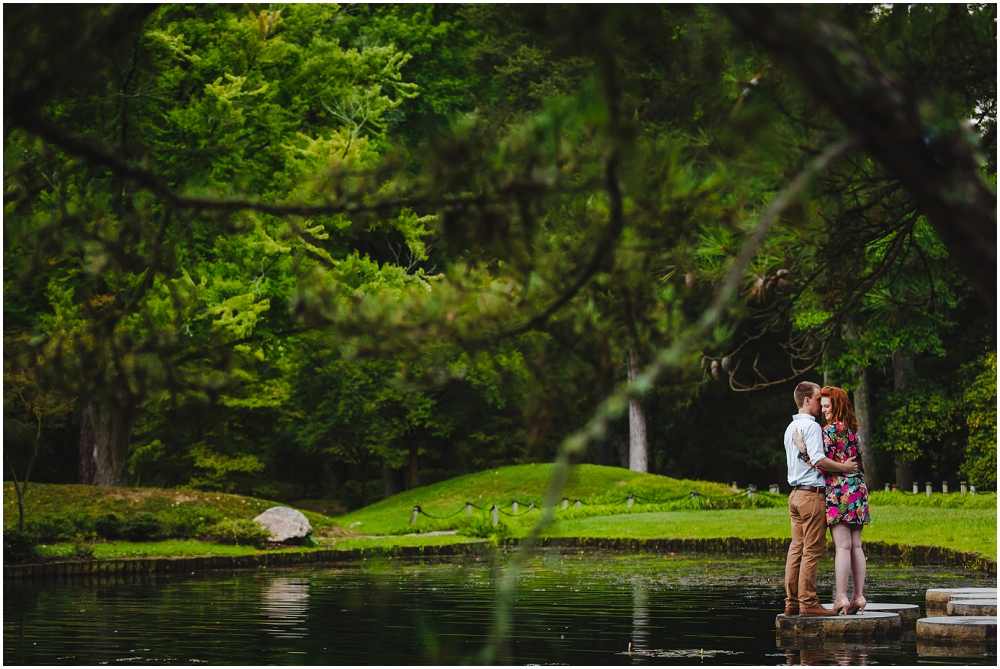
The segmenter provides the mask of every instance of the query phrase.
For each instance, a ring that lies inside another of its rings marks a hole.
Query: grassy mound
[[[174,538],[214,537],[234,523],[251,519],[278,503],[244,496],[181,489],[131,488],[102,488],[84,485],[30,484],[25,501],[26,529],[44,542],[52,542],[94,537],[140,541]],[[3,504],[4,529],[16,527],[18,516],[16,497],[12,484],[5,482]],[[304,510],[317,536],[343,535],[341,529],[328,517]]]
[[[501,534],[520,535],[540,517],[540,510],[528,511],[529,504],[541,505],[550,481],[554,464],[529,464],[498,468],[459,477],[399,494],[372,505],[336,518],[342,526],[369,535],[380,535],[449,530],[456,530],[471,536],[483,536],[493,533],[488,511],[495,502],[501,509]],[[611,467],[592,465],[580,465],[574,468],[573,475],[563,494],[569,501],[567,511],[557,505],[557,519],[580,518],[652,511],[753,508],[785,505],[784,496],[759,493],[754,501],[721,483],[676,479]],[[420,506],[426,515],[420,515],[414,525],[409,523],[414,506]],[[635,504],[630,510],[625,501],[630,493],[635,496]],[[519,504],[518,515],[514,518],[511,503],[515,499]],[[466,516],[465,505],[467,501],[475,505],[470,516]],[[574,501],[581,500],[581,508],[575,508]]]

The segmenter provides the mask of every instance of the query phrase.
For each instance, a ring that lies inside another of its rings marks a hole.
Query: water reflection
[[[649,649],[650,618],[648,605],[649,595],[647,587],[643,584],[636,584],[632,594],[632,625],[631,650],[635,653],[641,653]],[[642,655],[634,655],[633,664],[645,664],[646,662]]]
[[[275,578],[268,583],[262,594],[260,612],[264,629],[277,638],[290,639],[303,639],[309,634],[305,625],[309,600],[309,580],[302,578]]]
[[[922,658],[963,658],[970,659],[997,658],[997,644],[993,644],[971,642],[951,644],[937,644],[919,641],[916,646],[918,655]]]
[[[829,638],[801,636],[797,637],[778,635],[776,642],[777,647],[784,649],[787,665],[819,665],[864,666],[872,663],[877,664],[881,661],[870,661],[870,654],[875,653],[882,655],[900,652],[902,648],[902,639],[885,639],[866,641],[850,641],[840,638]]]

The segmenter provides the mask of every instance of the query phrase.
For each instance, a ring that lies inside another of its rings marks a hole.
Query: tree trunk
[[[108,403],[98,403],[92,402],[88,404],[91,426],[94,436],[95,485],[105,487],[127,485],[127,464],[130,438],[134,419],[131,410]]]
[[[334,466],[330,462],[329,460],[324,460],[322,465],[325,476],[326,475],[331,494],[336,495],[339,489],[340,479],[339,474]]]
[[[623,468],[629,468],[629,444],[628,439],[619,435],[614,435],[614,445],[618,458],[619,466]]]
[[[88,485],[93,485],[95,481],[96,470],[95,455],[96,445],[94,432],[90,416],[89,404],[84,403],[81,413],[79,455],[79,479],[81,484]]]
[[[914,365],[913,357],[904,355],[901,349],[896,349],[893,354],[894,376],[894,388],[897,392],[905,389],[910,374]],[[897,453],[895,457],[895,477],[899,491],[906,491],[910,490],[914,479],[913,464],[905,459],[903,454]]]
[[[865,481],[870,491],[878,490],[882,482],[877,469],[875,458],[875,449],[871,439],[871,407],[867,366],[856,364],[853,369],[854,380],[856,388],[853,394],[853,401],[855,413],[859,425],[858,432],[859,441],[862,446],[862,461],[864,468]],[[852,316],[848,316],[844,323],[843,332],[844,340],[856,342],[860,339]],[[860,357],[862,352],[859,345],[855,343],[854,351],[856,356]]]
[[[633,471],[647,472],[647,454],[646,423],[644,409],[640,398],[632,397],[629,400],[629,469]],[[631,345],[628,350],[627,373],[630,386],[638,373],[638,356],[635,346]]]
[[[419,442],[415,437],[411,442],[409,448],[409,489],[414,489],[419,487],[419,463],[418,459],[419,453]]]
[[[383,465],[383,474],[385,497],[387,498],[399,493],[404,489],[403,470],[390,467],[384,460]]]

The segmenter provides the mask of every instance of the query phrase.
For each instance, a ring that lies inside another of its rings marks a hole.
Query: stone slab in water
[[[929,641],[958,643],[971,642],[996,642],[996,616],[944,616],[940,617],[921,618],[917,622],[916,629],[918,640]]]
[[[866,607],[865,614],[871,612],[890,613],[894,613],[900,616],[902,626],[912,629],[915,625],[916,621],[921,617],[920,606],[909,604],[883,603],[869,602]],[[828,610],[833,609],[833,603],[821,605]]]
[[[946,612],[948,616],[996,616],[997,612],[997,599],[957,599],[953,598],[948,603]]]
[[[781,634],[845,638],[871,638],[899,634],[901,629],[901,618],[895,613],[873,612],[866,611],[864,615],[814,616],[786,616],[780,613],[775,620],[776,631]]]
[[[984,598],[995,599],[997,596],[997,587],[983,588],[967,587],[969,588],[935,588],[926,590],[926,601],[928,606],[934,608],[945,609],[949,600],[955,595],[959,595],[961,599],[976,598]]]
[[[312,531],[310,523],[300,511],[286,507],[271,507],[253,520],[270,532],[271,541],[282,542],[294,539],[300,539],[309,535]]]

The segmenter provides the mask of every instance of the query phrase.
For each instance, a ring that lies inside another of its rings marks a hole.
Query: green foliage
[[[122,521],[114,514],[108,514],[97,519],[95,523],[95,533],[99,536],[106,539],[117,539],[122,537]]]
[[[93,559],[94,555],[94,548],[93,544],[87,541],[81,534],[76,534],[73,539],[73,552],[75,557],[86,560]]]
[[[37,547],[39,540],[32,532],[5,527],[3,533],[4,544],[3,553],[4,562],[15,564],[37,561],[41,556]]]
[[[870,501],[872,505],[880,507],[890,506],[923,507],[928,507],[954,509],[994,509],[997,505],[997,493],[990,492],[962,495],[953,490],[948,494],[934,493],[928,498],[923,492],[916,494],[906,492],[876,491],[870,493]]]
[[[84,527],[80,528],[67,516],[60,514],[39,514],[30,516],[26,521],[26,530],[35,535],[40,542],[49,542],[68,539],[81,531],[85,531]]]
[[[289,482],[365,505],[370,481],[407,472],[406,487],[417,488],[428,469],[439,477],[552,459],[562,439],[585,423],[598,402],[623,383],[628,350],[645,363],[697,321],[767,204],[825,148],[843,139],[844,129],[791,75],[746,41],[712,7],[443,5],[315,6],[259,7],[161,5],[154,8],[69,9],[56,21],[37,8],[18,9],[4,55],[11,68],[11,124],[5,136],[5,441],[17,446],[16,465],[33,438],[31,412],[15,401],[15,385],[35,387],[41,399],[76,401],[70,433],[87,417],[118,421],[122,438],[97,444],[99,452],[123,450],[113,483],[267,495]],[[872,450],[916,458],[928,470],[950,476],[965,458],[965,476],[995,487],[995,418],[975,364],[984,349],[956,342],[960,332],[986,322],[941,240],[881,163],[859,149],[823,175],[781,215],[738,284],[739,300],[702,348],[713,367],[690,355],[646,397],[651,472],[767,485],[782,465],[779,435],[789,411],[786,389],[815,365],[851,390],[856,366],[871,372],[879,436]],[[983,169],[995,180],[995,6],[865,6],[811,8],[843,24],[896,80],[922,94],[922,112],[935,136],[958,132],[955,119],[975,118],[986,143]],[[167,508],[149,508],[162,536],[195,536],[222,520],[206,511],[180,517]],[[891,395],[883,368],[896,350],[918,358],[916,379],[902,395]],[[585,456],[590,463],[614,464],[626,435],[622,403],[606,437]],[[733,394],[708,374],[742,387],[773,386],[774,395]],[[857,322],[859,340],[844,341],[839,327],[849,315]],[[66,536],[68,525],[42,518],[48,536]],[[127,524],[137,510],[101,507]],[[706,497],[679,504],[722,505]],[[93,533],[93,520],[71,528]]]
[[[270,536],[268,531],[252,520],[244,519],[230,519],[221,521],[212,526],[210,530],[212,536],[218,543],[261,547],[265,546]]]
[[[997,384],[996,351],[987,351],[983,356],[969,367],[964,375],[967,384],[961,397],[961,404],[965,414],[965,419],[968,435],[963,471],[971,484],[982,490],[995,489],[997,468],[997,414],[996,410]]]
[[[961,367],[959,374],[943,383],[937,379],[919,378],[904,391],[891,395],[894,407],[882,413],[884,424],[881,430],[884,447],[914,460],[919,457],[961,464],[960,474],[982,491],[996,488],[996,352],[988,349],[975,359]]]
[[[462,526],[459,530],[459,533],[464,536],[477,538],[496,539],[511,536],[511,529],[502,521],[498,521],[498,525],[494,527],[490,518],[479,518]]]
[[[150,540],[158,536],[161,528],[161,524],[158,518],[152,514],[144,513],[140,513],[128,519],[122,526],[122,537],[129,541],[137,542]]]

